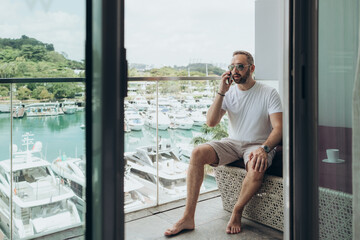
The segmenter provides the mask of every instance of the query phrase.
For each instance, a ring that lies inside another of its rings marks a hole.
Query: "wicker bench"
[[[282,165],[281,154],[280,153],[280,163],[278,159],[274,158],[272,170],[269,168],[264,177],[263,183],[261,187],[246,206],[243,213],[244,217],[282,231],[284,227],[284,216],[283,211],[284,207],[283,192],[283,178],[279,174],[282,170],[278,165]],[[320,227],[319,231],[320,239],[352,239],[352,195],[330,189],[319,187],[319,223]],[[215,168],[215,173],[216,179],[221,196],[224,210],[231,212],[238,198],[241,188],[242,182],[246,174],[246,170],[238,166],[242,163],[237,163],[232,166],[220,166]],[[275,171],[278,176],[272,175]]]
[[[244,217],[269,226],[276,229],[283,231],[283,182],[281,177],[265,175],[263,184],[257,193],[246,206],[243,213]],[[221,196],[224,209],[231,212],[238,198],[241,188],[242,182],[246,174],[246,170],[242,168],[227,166],[220,166],[215,169],[216,179]]]

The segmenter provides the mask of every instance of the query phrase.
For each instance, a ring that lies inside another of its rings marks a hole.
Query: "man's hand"
[[[232,81],[230,77],[230,71],[226,71],[228,72],[223,73],[221,77],[222,77],[220,84],[219,91],[219,93],[224,94],[228,91],[231,85]],[[230,84],[227,84],[228,83]]]
[[[259,148],[250,153],[249,157],[249,161],[253,161],[251,165],[254,170],[260,172],[262,172],[266,170],[267,169],[268,155],[263,148]]]

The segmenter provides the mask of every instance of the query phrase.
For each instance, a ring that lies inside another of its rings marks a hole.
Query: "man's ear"
[[[252,73],[255,71],[255,65],[253,63],[253,66],[252,64],[250,68]]]

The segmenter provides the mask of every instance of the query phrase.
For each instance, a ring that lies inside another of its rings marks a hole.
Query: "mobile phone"
[[[231,72],[230,71],[230,75],[229,77],[226,81],[226,84],[229,85],[230,84],[231,85],[232,84],[233,80]]]

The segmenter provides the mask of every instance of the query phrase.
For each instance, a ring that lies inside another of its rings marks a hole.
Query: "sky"
[[[37,39],[45,43],[50,43],[54,44],[55,51],[62,53],[65,52],[69,59],[77,60],[81,60],[85,58],[85,1],[73,0],[0,0],[0,38],[19,38],[23,35]]]
[[[226,65],[230,62],[233,51],[242,49],[254,53],[255,25],[254,12],[255,0],[150,0],[125,0],[125,46],[127,50],[127,58],[130,63],[142,63],[155,66],[184,66],[190,63],[202,62],[218,65]],[[85,0],[0,0],[0,38],[19,38],[23,35],[35,38],[46,43],[53,43],[56,51],[66,53],[69,59],[78,60],[84,59],[85,47]]]

